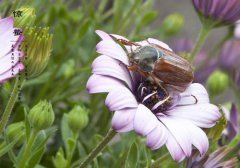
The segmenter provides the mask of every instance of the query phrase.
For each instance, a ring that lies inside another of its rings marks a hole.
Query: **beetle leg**
[[[131,46],[142,46],[140,44],[133,42],[123,39],[118,39],[115,37],[111,35],[110,35],[112,38],[116,40],[120,43],[124,45]]]
[[[140,45],[134,42],[132,42],[122,39],[117,39],[117,41],[124,45],[131,46],[140,46]]]

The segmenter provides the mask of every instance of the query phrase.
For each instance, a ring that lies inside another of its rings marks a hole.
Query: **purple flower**
[[[240,39],[234,39],[227,41],[224,45],[221,51],[219,58],[220,65],[222,69],[228,72],[237,86],[240,87],[240,50],[239,45],[240,47]]]
[[[206,23],[207,20],[211,20],[215,22],[214,27],[216,27],[224,25],[233,24],[238,20],[240,19],[240,1],[238,0],[192,0],[194,6],[196,11],[197,11],[200,16],[201,21]]]
[[[235,104],[232,104],[231,110],[229,112],[226,108],[222,107],[222,109],[225,114],[227,121],[227,128],[223,131],[225,132],[223,132],[227,139],[227,140],[231,141],[236,135],[238,132],[238,113],[237,108]]]
[[[114,112],[112,120],[112,128],[119,132],[127,132],[133,130],[140,135],[146,137],[146,145],[153,150],[161,147],[165,144],[174,160],[178,162],[182,161],[186,157],[191,157],[192,145],[196,147],[203,156],[207,152],[209,144],[207,136],[201,128],[210,128],[214,126],[216,122],[221,116],[218,109],[215,105],[209,103],[208,95],[204,87],[200,84],[196,83],[192,84],[183,92],[176,95],[173,91],[167,91],[170,97],[169,101],[157,98],[164,97],[166,93],[164,89],[148,81],[143,81],[139,80],[139,75],[133,72],[128,70],[127,66],[130,65],[127,54],[123,48],[110,37],[113,36],[118,39],[127,39],[118,35],[109,35],[99,30],[95,32],[103,39],[96,45],[97,51],[101,55],[95,59],[92,65],[92,74],[87,83],[87,88],[90,93],[96,93],[107,92],[108,94],[105,103],[108,106],[109,110]],[[162,46],[167,49],[171,50],[166,44],[155,39],[150,38],[137,44],[144,46],[150,43]],[[131,52],[131,48],[125,46],[128,52]],[[133,47],[132,50],[134,50],[138,47]],[[165,104],[167,107],[160,106]]]
[[[187,168],[233,168],[235,167],[237,163],[237,159],[236,157],[226,160],[224,160],[224,157],[231,151],[227,148],[225,147],[221,147],[209,155],[205,156],[200,156],[198,152],[196,151],[194,151],[192,156],[191,157],[188,161],[187,166]]]
[[[22,52],[18,51],[18,48],[23,39],[23,35],[16,35],[15,36],[14,31],[18,29],[13,27],[13,18],[11,17],[6,17],[8,18],[0,19],[0,41],[2,42],[0,46],[0,83],[2,83],[6,80],[15,76],[19,71],[23,70],[24,66],[19,61],[23,54]]]
[[[218,64],[218,63],[217,59],[213,58],[213,59],[208,60],[204,66],[197,69],[194,74],[194,82],[201,82],[199,83],[205,82],[210,74],[217,68]],[[192,41],[187,39],[180,39],[178,40],[174,40],[172,47],[174,51],[180,55],[182,54],[186,54],[191,53],[192,49],[193,49],[194,45]],[[194,64],[197,68],[205,60],[207,56],[203,50],[201,50],[196,57],[194,63]]]

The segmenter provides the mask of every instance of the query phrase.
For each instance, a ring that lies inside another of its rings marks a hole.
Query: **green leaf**
[[[37,165],[39,163],[42,157],[45,150],[45,144],[39,148],[37,148],[39,149],[35,151],[29,160],[28,165],[28,167],[26,168],[34,168],[36,164]]]
[[[71,136],[72,138],[72,133],[68,125],[67,120],[67,114],[64,114],[61,121],[61,132],[62,138],[66,146],[67,142],[67,141]]]
[[[28,117],[28,111],[26,107],[24,108],[25,120],[24,119],[25,124],[26,136],[27,140],[28,140],[30,136],[31,128],[30,123]]]
[[[134,142],[131,146],[129,150],[125,165],[126,168],[133,168],[137,167],[139,158],[138,147],[136,143]]]
[[[66,145],[66,150],[68,156],[73,150],[74,150],[76,141],[72,138],[68,138]]]
[[[236,145],[240,142],[240,134],[238,134],[233,138],[235,139],[232,139],[230,143],[227,145],[229,148],[233,148],[237,146]]]
[[[13,141],[8,144],[5,145],[1,145],[0,152],[0,157],[1,157],[14,147],[14,146],[24,134],[22,133],[20,133],[20,134],[16,136],[16,137]]]

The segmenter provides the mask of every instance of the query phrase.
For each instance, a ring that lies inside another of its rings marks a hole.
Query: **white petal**
[[[135,132],[139,134],[140,135],[145,136],[151,132],[154,129],[158,126],[158,122],[159,122],[155,115],[146,107],[144,105],[140,104],[137,109],[134,119],[134,128]]]
[[[105,101],[106,106],[108,107],[110,111],[115,111],[120,110],[126,108],[134,108],[138,107],[138,103],[135,97],[129,89],[122,87],[122,88],[111,90],[111,91],[108,95]]]
[[[13,51],[15,52],[11,52],[6,55],[2,57],[0,57],[0,65],[1,63],[0,70],[0,74],[2,74],[7,71],[9,70],[19,62],[19,60],[23,55],[23,53],[19,51]]]
[[[177,142],[181,147],[184,152],[184,153],[186,156],[190,156],[191,154],[192,148],[191,139],[190,141],[191,135],[189,134],[188,133],[184,122],[180,123],[180,121],[176,119],[168,117],[159,117],[159,118],[167,128],[168,129],[170,134],[175,138]]]
[[[146,145],[153,150],[157,149],[164,145],[166,142],[168,138],[168,134],[165,126],[161,123],[159,122],[157,127],[147,135],[147,138]]]
[[[204,85],[202,85],[198,83],[194,83],[190,85],[184,92],[180,93],[181,99],[179,103],[177,104],[182,105],[184,105],[193,103],[194,105],[195,99],[196,98],[197,100],[198,105],[200,103],[209,103],[209,99],[208,94],[206,90],[203,86]]]
[[[179,118],[185,119],[189,121],[199,127],[206,128],[210,128],[215,125],[216,121],[221,117],[221,113],[219,112],[218,107],[212,104],[208,104],[206,103],[204,104],[200,104],[185,106],[178,106],[166,112],[168,115],[173,116]]]
[[[112,90],[124,87],[126,87],[122,82],[114,78],[106,76],[93,74],[89,79],[86,86],[89,93],[93,93],[110,92]]]
[[[101,41],[97,44],[96,48],[98,53],[108,56],[120,61],[126,65],[129,65],[129,62],[127,54],[125,52],[121,46],[113,41],[109,40],[104,40],[102,41]]]
[[[110,35],[105,32],[100,30],[96,30],[96,32],[95,30],[96,34],[99,34],[97,35],[103,39],[101,40],[111,40],[113,39],[109,36]]]
[[[0,46],[0,50],[1,52],[0,57],[2,57],[8,53],[13,49],[11,48],[15,48],[17,43],[19,42],[21,36],[15,36],[13,32],[14,32],[15,29],[13,28],[8,30],[7,31],[0,35],[0,41],[2,42]]]
[[[0,74],[0,83],[2,83],[6,80],[11,78],[15,76],[21,71],[24,69],[24,65],[22,64],[18,64],[14,66],[14,67],[2,74]]]
[[[132,82],[132,80],[130,74],[125,65],[122,63],[110,57],[102,55],[102,56],[97,57],[92,64],[92,71],[94,74],[103,75],[104,75],[116,78],[123,81],[124,82],[126,82],[129,88],[133,89]]]
[[[6,18],[0,19],[0,36],[8,30],[13,28],[13,18],[12,17],[8,17]]]
[[[208,143],[208,139],[205,133],[198,127],[193,124],[187,120],[185,120],[173,117],[167,116],[169,117],[160,117],[160,119],[164,124],[167,128],[171,134],[176,140],[177,142],[181,147],[187,157],[188,157],[191,155],[192,149],[192,145],[194,145],[199,151],[202,155],[206,152],[209,146]]]
[[[167,143],[166,141],[166,146],[168,149],[173,159],[177,162],[181,162],[185,157],[185,155],[182,149],[178,143],[177,142],[175,138],[168,132],[169,135],[168,136]]]
[[[150,38],[148,38],[148,42],[158,45],[170,51],[172,51],[172,49],[165,43],[156,39]]]
[[[114,115],[112,119],[112,128],[118,132],[127,132],[133,130],[133,118],[134,120],[135,113],[137,109],[135,108],[131,109],[126,109],[115,111]]]

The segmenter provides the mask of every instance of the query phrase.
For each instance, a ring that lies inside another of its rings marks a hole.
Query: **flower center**
[[[169,95],[166,89],[159,85],[158,85],[151,81],[147,80],[146,80],[140,84],[137,91],[137,95],[138,101],[145,105],[147,107],[154,113],[164,112],[165,111],[172,106],[171,100]]]

